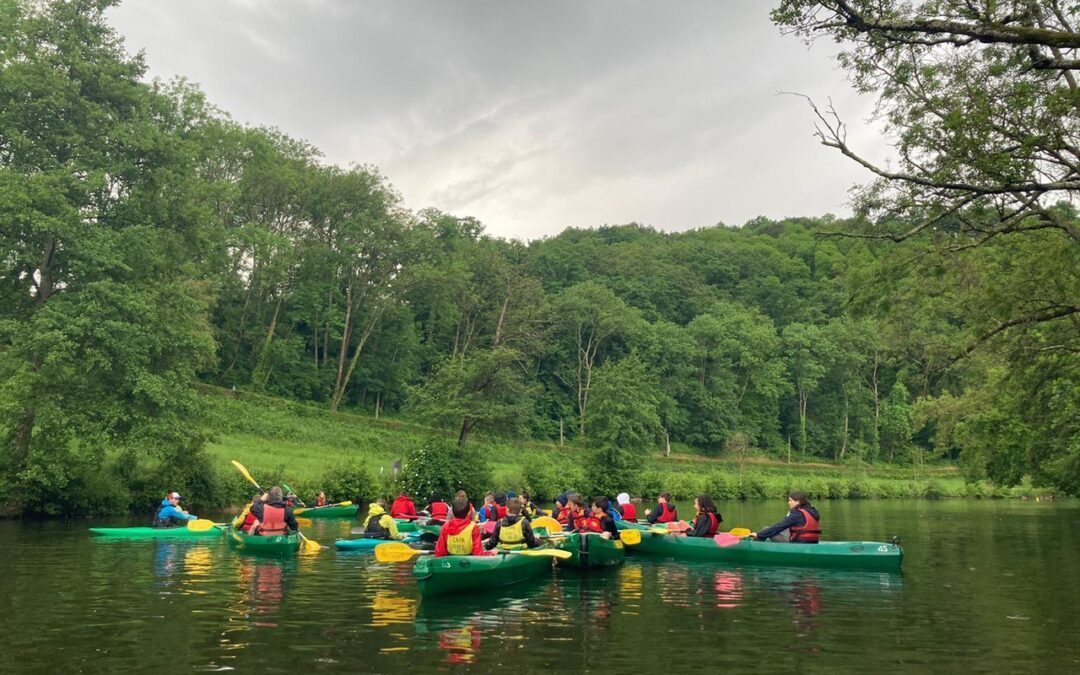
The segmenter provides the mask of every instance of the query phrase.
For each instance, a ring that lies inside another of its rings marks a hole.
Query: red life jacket
[[[712,537],[716,534],[720,524],[720,520],[715,513],[709,512],[703,512],[708,517],[710,522],[709,529],[706,536]]]
[[[449,515],[449,506],[444,502],[440,501],[438,502],[434,502],[430,504],[428,510],[430,515],[430,519],[433,520],[445,521]]]
[[[496,504],[498,519],[501,519],[506,517],[508,513],[507,507],[499,504]]]
[[[629,521],[636,521],[637,517],[636,511],[636,507],[633,503],[629,503],[621,505],[623,518]]]
[[[481,512],[484,516],[485,521],[496,521],[500,519],[499,513],[497,505],[492,504],[490,505],[486,505],[482,507]]]
[[[264,504],[263,509],[263,517],[260,525],[258,529],[257,534],[264,536],[269,536],[282,535],[287,533],[287,529],[285,521],[285,508],[272,506],[268,504]]]
[[[565,525],[570,522],[571,512],[569,506],[557,506],[557,511],[555,517],[557,521],[561,524]]]
[[[576,531],[587,531],[588,527],[587,523],[590,518],[587,512],[583,511],[580,515],[573,515],[572,512],[570,516],[572,519],[572,529]]]
[[[324,497],[317,497],[315,506],[318,507],[322,507],[327,505],[327,499]]]
[[[580,531],[597,532],[603,532],[605,531],[599,518],[589,516],[574,520],[578,525],[576,529]]]
[[[675,508],[670,506],[666,503],[658,503],[661,509],[661,513],[656,522],[659,523],[663,523],[672,522],[677,520],[677,512]]]
[[[813,517],[808,509],[799,508],[798,510],[802,513],[806,521],[803,526],[792,526],[789,530],[789,539],[791,543],[818,543],[821,531],[819,521]]]
[[[256,517],[249,511],[245,517],[244,521],[241,526],[241,531],[246,533],[250,531],[251,527],[254,523],[256,521]]]

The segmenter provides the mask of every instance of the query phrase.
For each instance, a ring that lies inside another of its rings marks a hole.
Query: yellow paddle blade
[[[231,460],[231,462],[241,473],[246,479],[254,485],[261,490],[261,488],[248,471],[242,464],[235,460]]]
[[[215,527],[217,525],[210,520],[204,519],[198,519],[187,522],[187,529],[193,531],[207,531]]]
[[[543,528],[547,530],[549,534],[562,531],[562,525],[554,518],[547,516],[542,516],[532,520],[531,523],[532,528]]]
[[[641,541],[641,531],[632,529],[630,530],[624,530],[620,531],[620,540],[625,544],[631,546],[638,545]]]
[[[297,520],[298,524],[305,526],[309,526],[313,525],[313,521],[309,518],[302,517],[297,514]]]
[[[656,534],[663,535],[672,534],[672,531],[665,528],[657,527],[653,527],[646,531],[651,534]]]
[[[378,562],[403,562],[409,560],[413,557],[423,552],[402,543],[392,542],[391,543],[381,544],[375,547],[375,557]]]
[[[738,537],[746,537],[751,534],[751,530],[747,528],[734,528],[730,530],[729,534]]]
[[[552,549],[528,549],[517,551],[511,551],[512,554],[522,555],[536,557],[550,557],[560,559],[571,559],[573,554],[569,551],[561,549]],[[376,547],[376,553],[380,547]]]
[[[345,507],[353,505],[353,501],[344,501],[331,505],[332,506]]]
[[[302,543],[302,551],[309,554],[316,553],[322,549],[322,546],[317,542],[308,538],[298,531],[298,535],[300,536]]]

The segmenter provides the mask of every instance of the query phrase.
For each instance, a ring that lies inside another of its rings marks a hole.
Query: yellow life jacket
[[[520,518],[513,524],[507,524],[506,520],[501,521],[499,525],[499,539],[498,548],[504,550],[518,550],[527,548],[526,540],[523,530],[524,518]]]
[[[447,545],[447,552],[451,555],[458,555],[463,556],[472,555],[473,551],[473,532],[476,526],[475,524],[470,524],[463,529],[460,533],[447,536],[446,547]]]

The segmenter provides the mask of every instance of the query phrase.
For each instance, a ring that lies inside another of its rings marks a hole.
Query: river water
[[[0,574],[0,672],[205,671],[221,670],[379,672],[458,670],[657,672],[695,668],[774,672],[1080,672],[1080,636],[1076,614],[1080,604],[1080,504],[979,501],[867,501],[819,503],[827,539],[887,540],[898,534],[906,552],[901,574],[687,563],[630,556],[622,568],[586,575],[569,570],[489,593],[420,600],[408,564],[377,564],[369,552],[335,552],[332,540],[347,535],[355,521],[316,521],[305,531],[326,546],[319,554],[286,560],[261,559],[230,551],[223,541],[108,541],[92,538],[87,525],[143,524],[128,522],[0,522],[5,573]],[[778,519],[787,508],[782,502],[721,503],[726,526],[759,528]]]

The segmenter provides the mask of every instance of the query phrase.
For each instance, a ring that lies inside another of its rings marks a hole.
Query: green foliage
[[[329,502],[333,503],[348,500],[363,506],[367,501],[380,495],[390,497],[388,492],[379,493],[379,487],[376,483],[367,469],[361,462],[353,461],[346,463],[340,463],[332,465],[328,468],[315,492],[324,491]],[[421,500],[427,497],[417,495]]]
[[[458,490],[465,490],[474,499],[493,487],[492,473],[483,454],[473,449],[456,445],[440,438],[431,438],[427,442],[411,451],[405,456],[398,482],[402,488],[421,501],[436,492],[448,499]]]

